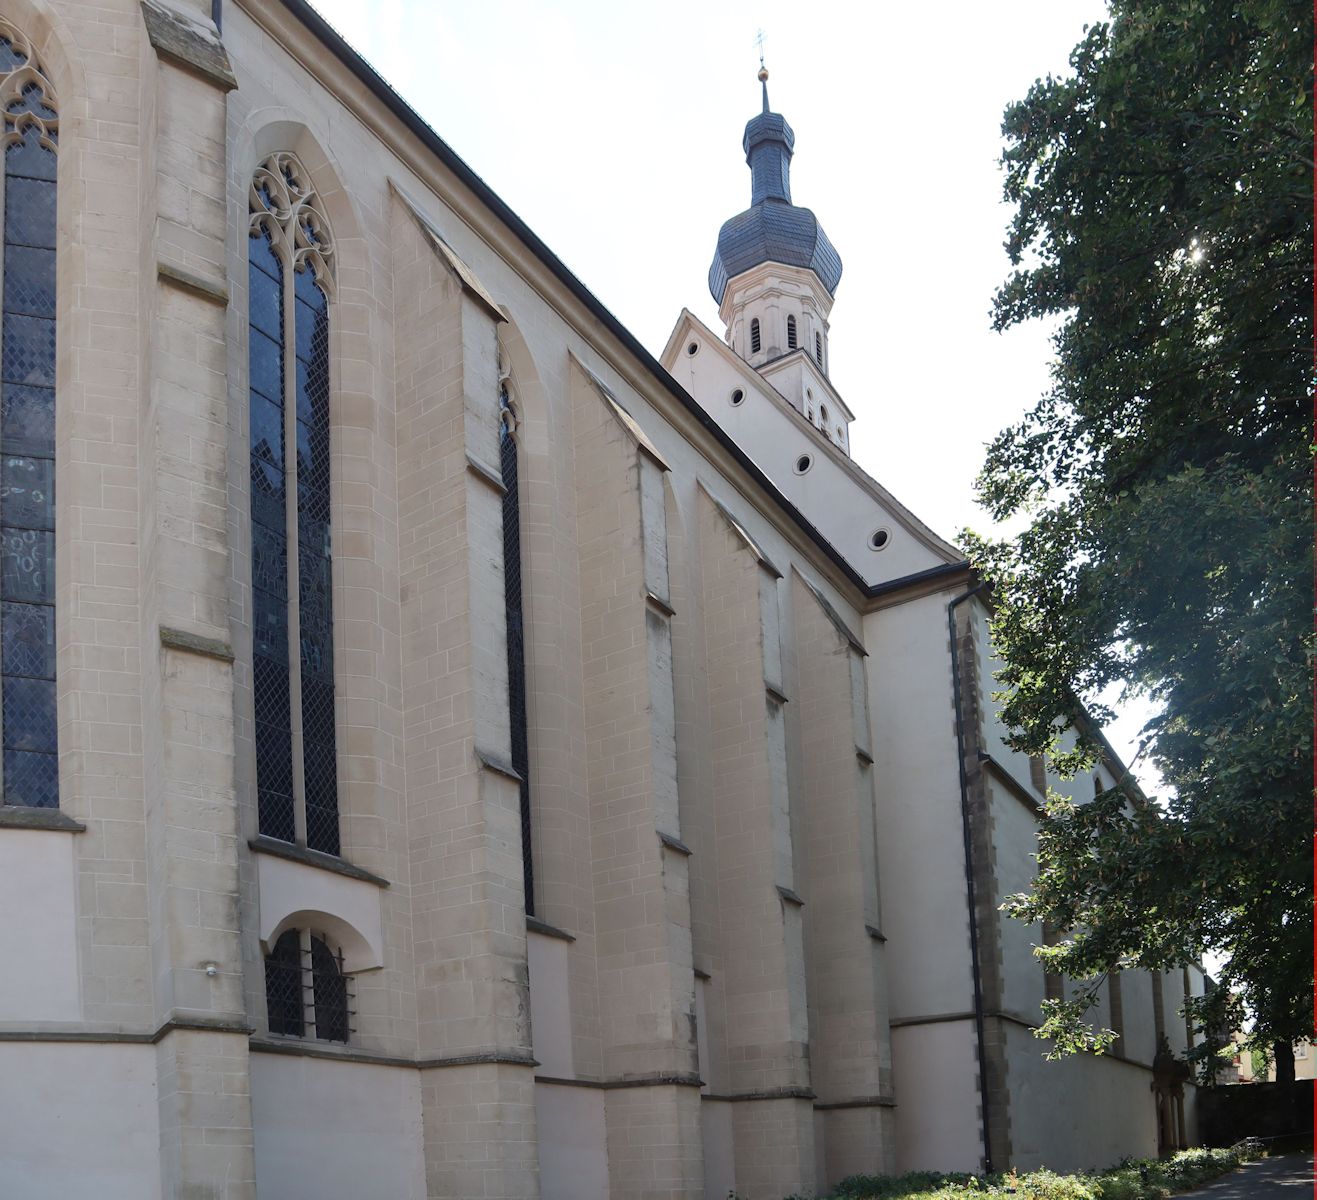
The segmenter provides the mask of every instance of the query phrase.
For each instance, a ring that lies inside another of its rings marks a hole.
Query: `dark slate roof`
[[[828,292],[834,295],[842,273],[841,259],[811,211],[791,204],[789,169],[794,150],[794,133],[784,117],[769,110],[766,84],[767,72],[760,72],[764,81],[763,110],[747,123],[742,143],[752,174],[752,206],[722,225],[708,282],[715,301],[721,304],[729,279],[764,263],[773,262],[813,270]]]
[[[730,219],[721,228],[713,262],[709,272],[709,286],[715,300],[720,305],[730,278],[766,262],[773,262],[813,270],[830,294],[834,294],[842,274],[841,259],[811,210],[776,199],[767,199]]]

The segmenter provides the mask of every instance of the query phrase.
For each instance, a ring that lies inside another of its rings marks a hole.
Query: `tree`
[[[1292,0],[1112,0],[1110,20],[1086,29],[1066,77],[1042,79],[1004,113],[1005,196],[1015,207],[1006,248],[1015,269],[994,300],[997,330],[1037,317],[1060,318],[1051,387],[1024,418],[991,443],[978,490],[993,518],[1028,520],[1018,539],[965,538],[993,593],[1005,721],[1016,749],[1050,755],[1063,774],[1086,767],[1099,751],[1093,725],[1111,717],[1099,698],[1113,683],[1156,704],[1143,744],[1172,793],[1148,803],[1128,779],[1083,807],[1052,800],[1041,823],[1037,883],[1006,906],[1015,917],[1073,931],[1062,944],[1038,951],[1050,970],[1089,980],[1117,967],[1170,968],[1211,949],[1225,959],[1217,988],[1191,1012],[1204,1028],[1234,1028],[1245,1006],[1256,1021],[1252,1044],[1284,1044],[1312,1034],[1311,455],[1313,172],[1312,8]],[[1048,1006],[1043,1032],[1060,1052],[1103,1045],[1079,1001]]]

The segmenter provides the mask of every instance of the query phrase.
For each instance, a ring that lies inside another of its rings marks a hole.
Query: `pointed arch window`
[[[56,184],[59,117],[55,95],[25,36],[0,18],[0,110],[3,114],[4,173],[2,331],[0,335],[0,658],[0,717],[4,804],[57,809],[59,801],[55,635],[55,512]]]
[[[499,405],[500,468],[504,492],[502,501],[505,605],[512,765],[520,778],[520,806],[525,907],[528,915],[534,915],[534,881],[530,794],[524,626],[522,599],[522,576],[517,429],[517,416],[508,379],[504,378],[500,384]]]
[[[249,284],[249,403],[252,566],[253,680],[259,830],[264,835],[335,855],[340,852],[334,703],[329,398],[329,312],[332,289],[332,236],[307,173],[295,156],[285,153],[268,158],[255,173],[250,190]]]
[[[750,327],[751,349],[752,353],[758,353],[761,349],[761,337],[760,322],[758,318],[752,318]]]
[[[788,315],[787,320],[787,338],[789,350],[794,350],[798,347],[797,328],[796,319],[794,315]]]

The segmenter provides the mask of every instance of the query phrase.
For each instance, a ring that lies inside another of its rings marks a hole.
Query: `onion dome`
[[[791,204],[789,170],[794,147],[794,133],[784,117],[769,110],[766,69],[758,74],[763,88],[763,109],[747,123],[742,143],[752,174],[752,207],[725,222],[720,231],[716,251],[709,273],[709,287],[716,302],[721,304],[729,279],[764,263],[773,262],[812,270],[830,295],[834,295],[842,273],[841,259],[811,210]]]

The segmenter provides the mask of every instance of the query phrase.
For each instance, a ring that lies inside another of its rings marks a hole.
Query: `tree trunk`
[[[1277,1042],[1273,1048],[1276,1082],[1286,1084],[1293,1084],[1295,1080],[1295,1058],[1292,1044],[1285,1042]]]

